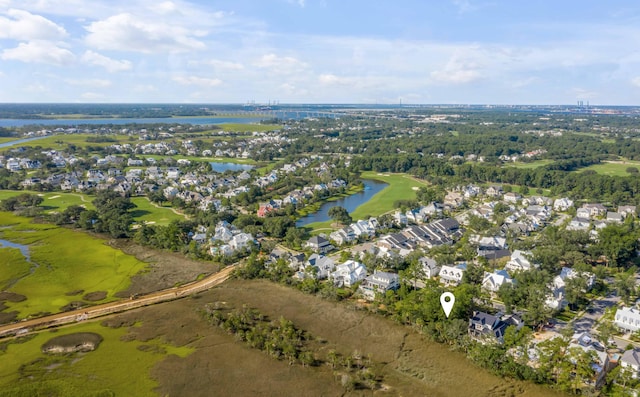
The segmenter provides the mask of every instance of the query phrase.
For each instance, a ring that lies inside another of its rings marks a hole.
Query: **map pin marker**
[[[448,318],[454,305],[455,301],[455,296],[450,292],[445,292],[441,295],[440,300],[441,304],[447,318]]]

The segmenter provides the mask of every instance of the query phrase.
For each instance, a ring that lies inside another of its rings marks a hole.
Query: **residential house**
[[[240,233],[235,235],[234,235],[232,239],[228,243],[231,248],[235,251],[244,249],[249,247],[255,241],[252,235],[248,233]]]
[[[606,222],[611,223],[622,223],[624,219],[624,215],[618,212],[614,212],[608,211],[606,215]]]
[[[620,360],[620,365],[621,363],[622,368],[628,368],[631,372],[633,378],[636,379],[640,376],[640,349],[634,348],[624,352]]]
[[[503,192],[503,190],[501,186],[493,185],[486,189],[485,194],[488,196],[496,198],[502,196]]]
[[[568,230],[582,230],[586,231],[590,229],[590,220],[586,218],[582,218],[574,217],[569,223],[566,228]]]
[[[614,319],[615,325],[624,330],[634,332],[640,330],[640,310],[634,307],[623,307],[617,309]]]
[[[626,205],[624,206],[619,206],[617,212],[623,214],[624,217],[631,216],[635,217],[637,213],[636,210],[636,206],[632,205]]]
[[[427,257],[422,257],[418,259],[421,266],[421,269],[425,278],[430,279],[436,277],[440,273],[440,268],[434,258]]]
[[[308,260],[301,265],[298,272],[294,276],[299,279],[310,277],[317,279],[326,279],[335,268],[335,262],[330,258],[323,255],[313,254],[308,259]]]
[[[464,198],[462,194],[458,192],[448,192],[445,197],[444,200],[444,205],[453,208],[457,208],[463,204],[464,200]]]
[[[492,293],[497,293],[501,286],[506,283],[513,283],[513,280],[505,270],[496,270],[491,273],[485,271],[484,276],[482,283],[482,288]]]
[[[332,240],[338,245],[342,245],[350,242],[355,240],[356,236],[352,228],[346,227],[333,232],[329,236],[331,240]]]
[[[351,260],[349,260],[341,264],[336,266],[334,271],[330,274],[329,278],[333,281],[336,286],[341,287],[351,287],[366,277],[367,273],[366,267],[362,263]]]
[[[607,209],[603,204],[599,203],[592,204],[590,203],[586,203],[588,204],[583,204],[582,208],[588,209],[590,212],[591,218],[597,217],[601,217],[606,215]]]
[[[374,255],[377,254],[378,249],[377,248],[373,243],[368,242],[366,243],[360,244],[352,247],[350,250],[354,257],[361,259],[363,259],[366,254]]]
[[[527,271],[532,269],[532,267],[539,267],[536,265],[531,263],[530,258],[532,253],[519,250],[514,250],[509,261],[505,264],[505,269],[509,272]]]
[[[601,386],[607,372],[611,367],[609,361],[609,357],[605,350],[604,346],[593,338],[588,332],[574,334],[568,347],[570,351],[574,349],[579,349],[588,353],[594,357],[594,361],[591,363],[591,367],[594,371],[594,377],[587,383],[589,383],[597,387]]]
[[[324,254],[334,249],[327,239],[321,236],[313,236],[306,242],[305,246],[320,254]]]
[[[390,290],[397,290],[399,287],[399,276],[394,273],[380,271],[376,271],[371,275],[366,277],[359,286],[358,290],[366,299],[371,300],[375,299],[376,294],[383,294]]]
[[[503,199],[505,202],[514,203],[514,204],[518,202],[518,201],[522,199],[522,197],[520,194],[513,192],[508,192],[504,194]]]
[[[589,219],[591,218],[591,213],[590,209],[583,207],[576,209],[576,218]]]
[[[502,343],[504,339],[504,334],[509,324],[498,317],[484,312],[474,311],[473,316],[470,318],[468,328],[468,333],[471,338],[482,343]]]
[[[574,203],[571,199],[564,197],[565,198],[560,198],[555,200],[553,204],[553,208],[556,212],[557,211],[563,212],[568,210],[569,208],[573,207]]]
[[[464,273],[467,267],[466,263],[455,266],[451,266],[447,265],[442,266],[438,275],[440,283],[447,285],[457,286],[461,283]]]

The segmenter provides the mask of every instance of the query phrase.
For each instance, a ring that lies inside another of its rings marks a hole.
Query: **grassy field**
[[[135,222],[143,222],[160,225],[166,225],[175,220],[186,220],[185,216],[173,212],[171,207],[156,207],[145,197],[133,197],[130,201],[137,206],[132,212]]]
[[[283,127],[278,124],[256,124],[234,123],[225,123],[220,125],[224,131],[235,132],[263,132],[281,129]]]
[[[353,219],[363,219],[370,216],[378,216],[394,210],[394,202],[401,200],[411,200],[416,198],[416,192],[420,186],[428,186],[427,182],[417,180],[406,174],[384,174],[373,172],[363,172],[360,178],[378,180],[390,184],[387,187],[375,195],[367,202],[358,207],[351,215]]]
[[[586,170],[592,170],[600,174],[612,176],[628,176],[633,175],[626,172],[626,168],[633,167],[640,169],[640,161],[621,160],[618,162],[603,162],[599,164],[595,164],[585,168],[581,168],[578,172],[582,172]]]
[[[27,262],[25,258],[22,254],[19,249],[15,248],[3,247],[5,248],[0,248],[0,254],[2,258],[2,263],[0,263],[0,290],[5,290],[10,284],[19,279],[28,275],[31,267],[31,264]]]
[[[41,193],[33,191],[9,190],[0,190],[0,200],[10,197],[25,193],[40,195],[44,200],[41,205],[46,213],[59,212],[63,211],[71,205],[78,205],[83,206],[88,209],[96,209],[92,203],[94,196],[85,194],[73,193],[53,192]],[[138,207],[131,211],[135,222],[139,222],[143,221],[160,225],[166,225],[173,220],[183,220],[187,218],[182,215],[174,213],[169,206],[156,207],[145,197],[134,197],[130,200]]]
[[[106,291],[106,301],[113,299],[116,292],[128,289],[133,276],[146,268],[147,264],[138,260],[134,257],[105,245],[103,241],[82,232],[67,229],[48,224],[33,224],[30,219],[16,216],[5,212],[0,212],[0,227],[10,227],[0,231],[0,238],[29,246],[30,255],[34,271],[14,284],[8,291],[28,297],[23,302],[6,302],[9,311],[18,311],[21,318],[44,312],[56,313],[73,301],[81,300],[83,294],[100,291]],[[8,279],[12,272],[0,273],[0,279]],[[23,270],[25,264],[19,264]]]
[[[187,347],[178,347],[156,340],[145,341],[127,340],[127,327],[111,328],[92,322],[38,334],[32,339],[22,343],[10,343],[5,351],[0,350],[0,396],[33,396],[37,395],[60,396],[158,396],[153,390],[159,384],[150,377],[151,370],[155,364],[168,356],[187,357],[194,349]],[[103,340],[97,349],[88,353],[73,353],[61,355],[49,355],[41,352],[41,346],[53,337],[71,334],[79,332],[93,332],[102,336]],[[39,394],[46,390],[46,394]]]
[[[538,160],[531,162],[516,162],[505,164],[505,166],[507,166],[524,169],[533,169],[537,168],[553,163],[553,160],[548,159],[544,159],[542,160]]]
[[[129,140],[130,136],[111,134],[107,136],[117,140],[117,142],[87,142],[87,138],[97,136],[94,134],[66,134],[64,135],[54,135],[43,138],[23,143],[20,146],[31,147],[38,147],[49,148],[57,150],[61,150],[66,149],[68,144],[73,144],[79,147],[92,146],[98,146],[103,147],[110,146],[117,143],[123,144],[126,143],[136,143]]]

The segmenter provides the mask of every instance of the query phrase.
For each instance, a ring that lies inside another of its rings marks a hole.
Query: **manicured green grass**
[[[367,202],[359,206],[351,214],[352,218],[356,220],[371,216],[378,216],[394,210],[394,203],[399,200],[411,200],[416,198],[416,192],[419,187],[428,186],[427,182],[420,181],[406,174],[383,174],[369,171],[361,173],[361,178],[378,180],[390,184],[375,195]]]
[[[91,202],[94,198],[93,196],[84,194],[76,193],[50,192],[43,193],[34,191],[12,190],[0,190],[0,200],[26,193],[37,195],[43,198],[43,202],[39,205],[48,213],[53,212],[60,212],[72,205],[76,205],[83,206],[88,209],[96,209]]]
[[[0,137],[0,143],[3,143],[13,141],[21,138],[7,137]]]
[[[145,197],[135,197],[130,200],[137,206],[132,212],[136,222],[142,222],[160,225],[166,225],[175,220],[186,220],[185,216],[173,212],[170,207],[156,207]]]
[[[28,297],[24,302],[7,303],[10,311],[17,310],[21,318],[38,313],[49,312],[59,312],[62,307],[75,300],[79,300],[82,296],[68,296],[69,292],[82,290],[86,293],[98,291],[107,291],[107,301],[115,299],[114,294],[130,287],[130,278],[148,266],[134,257],[105,245],[104,241],[79,231],[75,231],[46,224],[33,224],[29,218],[19,217],[10,213],[0,212],[0,226],[10,226],[0,231],[0,238],[29,246],[31,261],[38,265],[34,272],[21,280],[8,290]]]
[[[538,160],[531,162],[517,162],[505,164],[505,166],[509,166],[517,168],[526,169],[533,169],[537,168],[553,163],[553,160],[548,159],[544,159],[542,160]]]
[[[87,138],[98,136],[94,134],[67,134],[63,135],[54,135],[44,138],[20,144],[21,146],[34,147],[40,147],[61,150],[66,149],[68,144],[73,144],[79,147],[94,146],[106,147],[118,143],[122,144],[127,143],[133,143],[129,140],[129,136],[112,134],[108,135],[109,138],[115,139],[119,142],[87,142]]]
[[[158,396],[153,390],[159,384],[150,378],[150,372],[154,365],[169,355],[186,357],[195,350],[188,347],[178,347],[154,340],[144,342],[127,340],[124,336],[128,333],[126,328],[110,328],[102,326],[97,322],[89,322],[59,329],[55,332],[42,332],[26,342],[9,344],[5,352],[0,352],[0,396],[27,396],[44,395],[67,396]],[[79,332],[93,332],[101,335],[103,340],[97,349],[88,353],[74,353],[62,355],[49,355],[41,352],[41,346],[53,337],[70,334]],[[142,346],[151,347],[143,352]]]
[[[585,170],[592,170],[600,174],[612,176],[628,176],[633,175],[625,171],[627,168],[632,167],[638,168],[640,171],[640,162],[636,161],[624,160],[619,161],[621,162],[603,162],[599,164],[595,164],[585,168],[581,168],[578,172],[582,172]]]

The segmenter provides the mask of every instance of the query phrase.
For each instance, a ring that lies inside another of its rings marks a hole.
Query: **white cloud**
[[[338,76],[333,74],[321,74],[318,78],[319,83],[323,85],[340,85],[344,86],[353,84],[353,80],[351,78]]]
[[[158,20],[147,20],[139,15],[135,16],[129,13],[121,13],[100,21],[93,22],[84,28],[90,33],[86,37],[86,44],[100,49],[109,50],[132,51],[145,53],[164,52],[178,52],[205,49],[204,43],[195,38],[206,34],[201,31],[193,31],[180,25]]]
[[[482,76],[479,70],[479,66],[475,62],[468,60],[463,60],[456,56],[453,56],[442,69],[432,71],[430,75],[433,82],[438,83],[465,84],[479,80]]]
[[[309,68],[308,64],[299,60],[296,58],[288,56],[279,56],[273,53],[269,53],[264,55],[254,62],[254,65],[259,68],[267,69],[275,73],[284,74],[289,74],[301,72]]]
[[[64,28],[49,20],[39,15],[35,15],[23,10],[11,9],[5,13],[13,19],[0,16],[0,38],[5,38],[23,41],[32,40],[58,40],[67,36],[67,32]]]
[[[632,79],[631,78],[631,82],[634,86],[639,87],[640,87],[640,77],[636,77]]]
[[[72,63],[75,57],[71,51],[60,47],[56,44],[48,41],[31,41],[27,43],[20,43],[18,47],[11,49],[5,49],[0,56],[2,60],[15,60],[30,63],[42,63],[58,65],[66,65]]]
[[[213,87],[222,84],[222,80],[192,76],[177,76],[173,77],[173,81],[183,85],[190,85],[209,86]]]
[[[93,51],[89,50],[84,53],[82,57],[82,61],[91,65],[100,66],[104,68],[111,73],[130,70],[132,66],[131,62],[127,60],[116,60],[105,56]]]
[[[105,88],[111,86],[112,82],[110,80],[100,79],[67,79],[64,81],[68,84],[78,86],[83,86],[95,88]]]
[[[214,67],[214,68],[228,70],[243,70],[245,66],[241,63],[226,61],[221,60],[217,60],[213,59],[215,60],[210,60],[205,62],[205,63]]]

